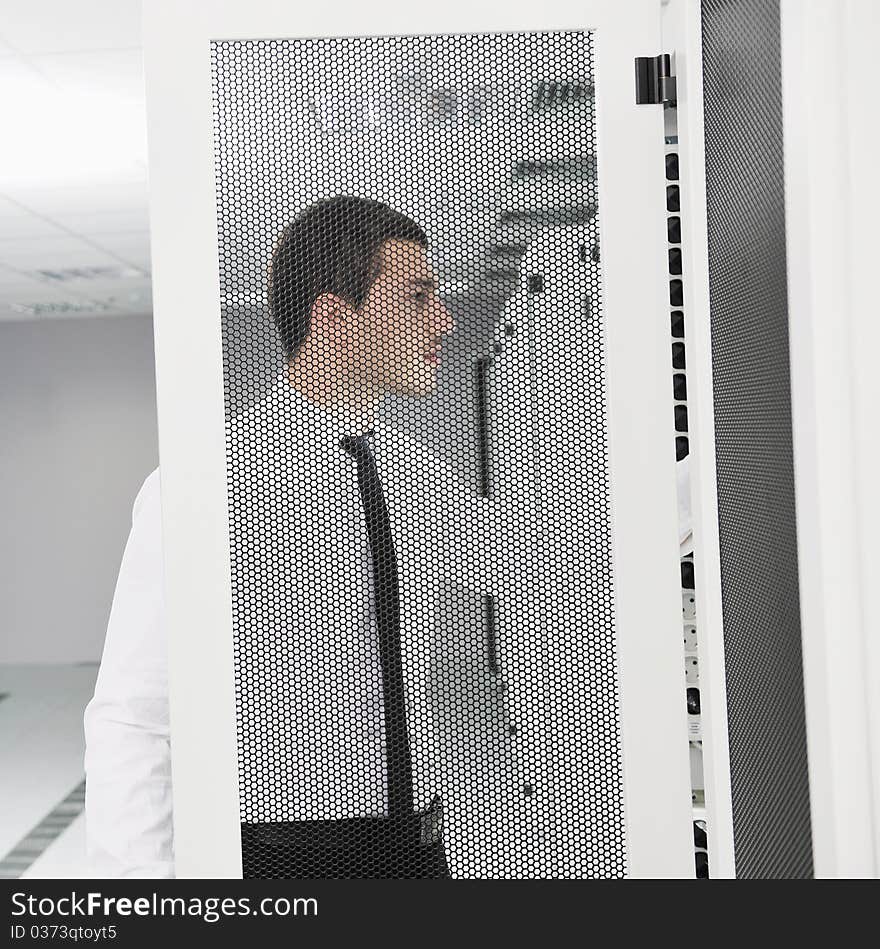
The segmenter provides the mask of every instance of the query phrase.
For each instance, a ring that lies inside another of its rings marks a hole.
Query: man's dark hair
[[[342,195],[320,201],[305,208],[284,229],[273,252],[268,287],[268,303],[287,359],[295,354],[308,334],[312,304],[323,292],[335,293],[356,307],[361,306],[381,267],[380,249],[384,241],[392,239],[412,240],[426,247],[429,243],[423,229],[409,218],[382,202],[371,199]]]

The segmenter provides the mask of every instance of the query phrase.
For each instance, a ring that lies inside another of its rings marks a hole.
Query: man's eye
[[[414,299],[420,302],[424,302],[427,301],[428,296],[427,292],[423,291],[416,291],[413,295]]]

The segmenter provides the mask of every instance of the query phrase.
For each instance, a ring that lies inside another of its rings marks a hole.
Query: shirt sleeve
[[[164,601],[159,468],[146,478],[134,502],[131,530],[126,544],[114,594],[95,691],[84,712],[86,793],[85,798],[87,851],[90,873],[97,878],[174,878],[166,617]]]

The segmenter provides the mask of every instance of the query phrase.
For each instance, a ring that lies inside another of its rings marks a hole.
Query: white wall
[[[133,499],[144,478],[158,463],[152,318],[148,316],[0,323],[0,608],[0,663],[99,661],[115,583],[130,524]]]
[[[880,246],[876,225],[880,207],[876,157],[880,144],[872,83],[873,45],[880,30],[880,10],[874,0],[786,0],[781,7],[789,317],[791,349],[792,410],[805,697],[814,865],[816,878],[877,878],[880,874],[880,597],[877,580],[880,569],[880,505],[876,488],[880,474],[877,422],[880,389],[876,275]],[[823,82],[812,83],[817,55],[823,62]]]

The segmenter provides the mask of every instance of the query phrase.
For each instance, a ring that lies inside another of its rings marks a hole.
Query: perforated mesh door
[[[625,859],[613,619],[591,34],[587,32],[212,42],[211,53],[223,343],[243,866],[245,877],[578,877],[623,875]]]
[[[810,878],[813,871],[800,615],[790,393],[779,0],[703,0],[702,9],[709,264],[717,476],[731,782],[737,876]]]

